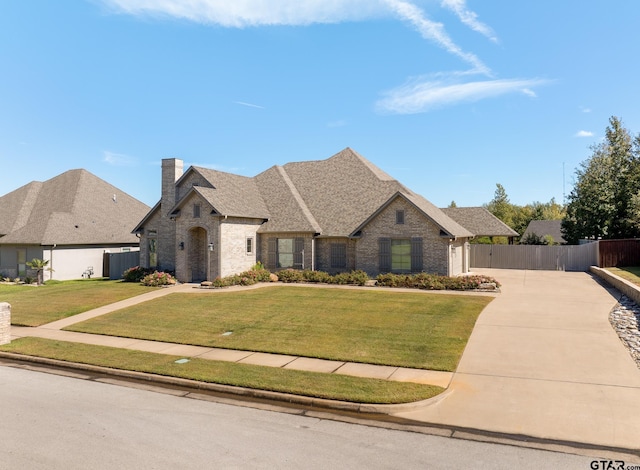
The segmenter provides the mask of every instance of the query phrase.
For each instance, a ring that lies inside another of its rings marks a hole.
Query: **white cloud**
[[[467,8],[466,0],[442,0],[442,6],[451,10],[458,16],[461,21],[475,31],[483,35],[495,43],[499,42],[495,32],[488,26],[477,19],[477,14]]]
[[[220,25],[226,27],[241,27],[267,25],[306,25],[316,23],[335,23],[347,21],[360,21],[377,17],[395,15],[408,22],[426,39],[435,43],[472,65],[474,69],[487,74],[491,71],[474,54],[464,51],[449,37],[442,24],[431,21],[423,11],[410,1],[402,0],[280,0],[276,1],[257,0],[102,0],[105,5],[118,12],[127,14],[174,17],[200,23]],[[475,15],[462,5],[461,10],[467,19]]]
[[[587,107],[580,106],[580,108],[581,112],[586,113],[591,113],[591,109]]]
[[[531,93],[530,87],[548,84],[549,80],[537,79],[509,79],[493,80],[458,83],[450,79],[428,80],[422,79],[408,83],[385,93],[385,97],[376,104],[377,110],[382,113],[405,114],[412,114],[430,111],[444,106],[456,104],[462,102],[473,102],[510,93],[518,92],[527,94]]]
[[[450,37],[446,32],[443,24],[431,21],[423,11],[412,3],[402,0],[385,0],[385,3],[401,18],[414,26],[422,36],[422,37],[435,43],[450,53],[457,56],[466,62],[473,66],[473,73],[482,73],[486,75],[491,75],[491,71],[478,57],[471,53],[463,51]]]
[[[383,0],[281,0],[275,1],[261,0],[103,0],[104,4],[119,12],[136,15],[168,16],[206,24],[215,24],[227,27],[241,27],[265,25],[306,25],[316,23],[335,23],[345,21],[355,21],[384,15],[385,6]]]
[[[531,98],[536,98],[537,96],[537,94],[532,90],[528,88],[524,88],[523,87],[522,92],[528,96],[533,97]]]
[[[578,137],[591,137],[594,135],[593,132],[590,131],[580,130],[573,136]]]
[[[120,154],[108,151],[103,151],[103,160],[104,162],[114,166],[134,166],[138,161],[133,157],[127,156],[129,155]]]
[[[327,127],[332,128],[343,127],[348,125],[348,123],[346,120],[342,119],[340,120],[332,121],[328,123],[327,122]]]
[[[262,106],[250,103],[240,101],[236,101],[233,103],[240,105],[248,107],[256,108],[261,109],[266,109]]]

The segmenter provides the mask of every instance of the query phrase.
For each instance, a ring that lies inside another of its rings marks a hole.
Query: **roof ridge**
[[[33,181],[27,185],[27,193],[17,213],[12,227],[11,232],[17,231],[27,225],[28,222],[33,209],[36,203],[41,190],[44,184],[43,182]]]
[[[275,167],[282,177],[302,211],[305,216],[316,232],[321,233],[322,231],[320,226],[304,201],[302,197],[287,173],[283,166],[277,165]]]

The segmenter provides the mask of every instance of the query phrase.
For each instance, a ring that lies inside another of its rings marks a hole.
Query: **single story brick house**
[[[133,230],[141,239],[141,266],[174,271],[180,282],[195,282],[238,273],[249,269],[259,260],[272,271],[287,268],[320,270],[332,273],[361,269],[374,276],[382,272],[427,272],[448,275],[458,275],[469,271],[469,241],[475,234],[421,196],[407,188],[350,148],[346,149],[325,160],[298,162],[272,167],[254,177],[246,177],[193,166],[183,172],[183,162],[178,159],[163,159],[162,164],[162,194],[160,200]]]
[[[92,268],[94,276],[103,276],[103,259],[105,251],[113,253],[139,250],[139,239],[130,231],[149,210],[147,205],[141,202],[84,169],[73,169],[43,182],[34,181],[0,197],[0,275],[10,278],[36,276],[25,264],[35,258],[49,261],[48,267],[54,270],[44,272],[44,280],[54,279],[59,280],[79,279]]]

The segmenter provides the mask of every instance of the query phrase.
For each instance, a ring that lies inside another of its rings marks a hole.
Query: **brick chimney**
[[[183,172],[184,163],[182,160],[174,158],[162,159],[162,195],[161,199],[162,207],[161,211],[163,216],[169,216],[168,212],[176,203],[176,193],[175,182],[182,176]]]

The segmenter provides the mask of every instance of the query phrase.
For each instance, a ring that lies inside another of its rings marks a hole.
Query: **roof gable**
[[[373,220],[379,214],[387,208],[392,202],[398,198],[402,198],[414,206],[414,208],[426,218],[438,226],[444,236],[452,238],[457,238],[472,237],[473,234],[446,216],[428,201],[420,196],[412,193],[402,192],[398,192],[393,195],[378,208],[357,227],[353,231],[349,236],[354,236]]]
[[[455,208],[443,208],[442,212],[478,237],[483,236],[502,236],[509,237],[518,236],[518,233],[492,214],[485,207],[457,207]]]
[[[188,197],[195,192],[214,208],[218,214],[225,216],[269,219],[269,211],[258,189],[255,178],[242,176],[199,167],[190,167],[176,184],[178,186],[192,178],[192,187],[182,189],[178,203],[172,208],[171,212],[181,208]]]

